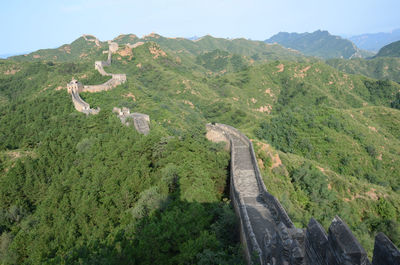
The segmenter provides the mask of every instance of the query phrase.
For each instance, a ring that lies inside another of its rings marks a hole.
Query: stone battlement
[[[101,75],[106,76],[111,76],[111,79],[102,84],[96,85],[87,85],[83,86],[81,83],[74,79],[69,83],[68,82],[67,87],[68,93],[72,95],[72,100],[74,104],[75,109],[86,114],[98,114],[100,110],[99,108],[95,109],[90,109],[89,104],[82,100],[78,93],[85,92],[91,92],[91,93],[109,90],[121,84],[126,82],[126,74],[110,74],[105,71],[103,67],[111,65],[112,53],[118,51],[118,44],[110,41],[109,46],[108,57],[107,61],[95,61],[95,69],[98,70]],[[83,36],[87,39],[87,37]]]
[[[126,82],[126,75],[124,74],[111,74],[112,76],[112,78],[104,83],[103,84],[95,85],[84,85],[81,92],[89,92],[93,93],[95,92],[106,91],[110,90],[119,85]]]
[[[366,265],[371,264],[365,251],[344,222],[337,215],[333,220],[327,234],[323,228],[315,219],[311,219],[306,230],[296,228],[280,202],[268,192],[262,179],[258,166],[252,143],[247,137],[231,126],[220,124],[207,124],[207,138],[214,142],[225,141],[231,150],[231,200],[240,222],[240,234],[246,258],[249,264],[274,264],[279,265],[289,264],[332,265]],[[376,238],[372,265],[387,265],[400,264],[400,252],[384,234],[379,233]]]
[[[83,91],[84,86],[79,82],[77,80],[73,79],[70,83],[67,84],[67,90],[70,95],[71,93],[73,103],[76,110],[83,113],[88,114],[98,114],[100,110],[99,108],[95,109],[91,109],[89,104],[84,101],[80,96],[79,93]]]
[[[148,134],[150,130],[149,126],[150,122],[150,118],[149,115],[144,114],[140,113],[130,113],[130,109],[123,107],[122,109],[120,108],[114,107],[112,112],[117,113],[117,114],[123,124],[129,126],[132,121],[136,130],[140,133],[146,135]]]

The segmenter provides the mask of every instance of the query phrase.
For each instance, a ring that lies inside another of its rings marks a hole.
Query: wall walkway
[[[127,108],[118,108],[114,107],[113,112],[118,114],[118,116],[123,124],[128,125],[126,126],[130,125],[132,121],[135,128],[139,133],[146,135],[150,132],[150,128],[149,126],[150,122],[150,118],[149,115],[144,114],[140,113],[130,113],[130,110]]]
[[[334,219],[327,234],[323,228],[315,219],[311,219],[306,230],[296,228],[278,200],[267,191],[261,176],[252,144],[250,140],[236,129],[230,126],[222,124],[207,124],[207,138],[213,141],[225,141],[231,148],[231,191],[230,198],[240,222],[240,233],[246,259],[249,264],[266,264],[281,265],[292,264],[329,265],[366,265],[371,264],[365,251],[347,226],[337,215]],[[379,233],[376,238],[372,265],[387,265],[400,264],[400,252],[384,234]]]
[[[107,66],[111,64],[112,52],[115,52],[118,48],[118,44],[114,43],[109,43],[108,57],[107,61],[95,61],[95,68],[103,75],[111,76],[111,79],[102,84],[96,85],[88,85],[84,86],[76,80],[73,80],[67,85],[68,91],[71,95],[74,106],[77,111],[87,114],[98,114],[100,110],[99,108],[95,109],[91,109],[89,104],[84,101],[79,95],[79,93],[84,92],[95,92],[106,91],[111,89],[125,82],[126,82],[126,74],[110,74],[105,72],[103,66]]]
[[[87,114],[98,114],[100,110],[99,108],[95,109],[91,109],[89,104],[82,100],[79,94],[81,92],[95,92],[106,91],[111,89],[125,82],[126,82],[126,74],[112,74],[108,73],[104,70],[104,66],[108,66],[111,65],[111,61],[112,53],[118,51],[118,44],[113,42],[109,42],[108,58],[107,61],[95,61],[95,69],[98,70],[101,75],[106,76],[111,76],[111,79],[102,84],[96,85],[84,86],[78,81],[73,79],[67,86],[68,92],[71,94],[73,103],[76,110],[83,113]],[[149,122],[150,124],[150,118],[148,115],[139,113],[130,113],[130,110],[126,108],[114,108],[113,112],[117,112],[120,119],[123,124],[129,125],[130,120],[133,120],[134,126],[139,133],[147,135],[150,131]]]

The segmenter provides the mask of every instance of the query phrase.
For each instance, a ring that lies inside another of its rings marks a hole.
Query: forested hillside
[[[11,64],[21,70],[11,78],[2,80],[2,93],[4,100],[1,109],[1,180],[0,190],[1,224],[1,260],[4,264],[27,263],[39,264],[82,263],[89,264],[132,263],[149,264],[204,263],[240,263],[235,217],[228,204],[224,202],[228,161],[228,154],[219,146],[206,141],[202,133],[202,123],[182,131],[178,129],[173,135],[154,122],[150,136],[140,136],[130,127],[124,127],[111,111],[105,111],[96,116],[87,117],[75,111],[65,90],[58,90],[53,84],[64,84],[58,81],[69,68],[70,64],[54,65],[35,63],[26,65]],[[74,65],[76,73],[88,68],[84,65]],[[11,87],[22,93],[12,93]],[[90,75],[84,71],[79,74]]]
[[[368,59],[355,58],[350,60],[342,59],[330,59],[325,62],[341,71],[351,74],[357,74],[367,76],[373,78],[384,80],[391,80],[400,83],[400,58],[392,57],[376,57],[378,58]]]
[[[280,59],[288,59],[292,60],[305,57],[299,52],[287,49],[275,44],[268,44],[261,41],[251,41],[243,38],[230,40],[221,38],[215,38],[209,35],[203,37],[195,41],[188,40],[183,38],[167,38],[153,33],[140,38],[132,34],[118,36],[112,41],[122,45],[127,45],[130,47],[135,47],[143,43],[150,42],[154,42],[162,46],[164,50],[177,54],[185,63],[190,64],[193,58],[205,52],[211,52],[217,49],[231,53],[248,57],[251,61],[262,61]],[[102,55],[102,51],[107,50],[108,43],[99,41],[95,36],[85,35],[77,39],[70,44],[63,45],[56,49],[47,49],[41,50],[25,55],[12,57],[13,60],[20,61],[41,61],[45,60],[63,62],[89,61],[95,58],[98,59],[102,57],[106,58],[106,55]]]
[[[267,189],[279,199],[299,227],[304,227],[312,215],[326,227],[337,213],[346,222],[370,254],[373,247],[373,237],[379,231],[385,232],[395,244],[400,245],[400,182],[398,175],[400,168],[400,85],[391,81],[344,73],[319,60],[307,58],[279,46],[245,40],[228,40],[205,37],[197,41],[165,38],[154,34],[141,39],[133,35],[123,35],[115,39],[120,45],[107,72],[127,73],[127,82],[111,90],[98,93],[81,93],[81,97],[92,106],[102,108],[98,115],[86,116],[74,109],[65,85],[74,77],[85,84],[97,84],[105,81],[93,68],[94,61],[105,57],[106,44],[77,39],[92,48],[88,51],[78,48],[61,56],[53,50],[43,50],[36,59],[33,54],[0,61],[0,261],[5,264],[105,264],[116,263],[139,264],[242,264],[235,213],[229,205],[228,173],[229,155],[222,144],[209,143],[204,136],[206,122],[218,122],[235,126],[252,139]],[[123,126],[112,111],[112,107],[128,107],[132,111],[151,115],[151,133],[147,136],[139,135],[133,128]],[[83,52],[88,54],[81,60],[76,58]],[[362,69],[355,65],[355,73],[362,73]]]
[[[391,43],[381,48],[377,54],[376,57],[400,57],[400,41],[396,41],[396,42]]]

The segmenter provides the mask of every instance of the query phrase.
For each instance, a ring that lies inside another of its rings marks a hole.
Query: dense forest
[[[206,141],[202,131],[181,132],[180,136],[172,136],[154,124],[150,136],[139,135],[132,127],[124,127],[112,113],[102,112],[98,115],[86,117],[74,111],[68,97],[62,97],[63,92],[53,92],[47,96],[34,99],[28,105],[18,101],[3,108],[1,121],[2,145],[1,167],[3,171],[0,188],[2,248],[1,257],[3,263],[56,264],[65,263],[106,264],[115,263],[150,264],[229,264],[241,262],[236,229],[236,219],[226,199],[226,170],[229,156],[220,146]]]
[[[84,84],[95,84],[107,81],[93,68],[94,60],[105,59],[102,50],[108,47],[103,42],[99,47],[81,38],[70,45],[73,52],[70,56],[61,49],[39,51],[30,55],[0,61],[0,264],[244,264],[239,240],[237,220],[229,200],[229,155],[222,144],[209,143],[204,136],[206,122],[219,122],[235,126],[252,139],[267,189],[280,200],[297,227],[305,227],[312,215],[327,228],[335,214],[340,215],[371,255],[375,233],[384,231],[396,245],[400,246],[400,185],[398,174],[400,167],[400,85],[392,81],[344,73],[315,58],[311,59],[279,46],[245,40],[229,41],[208,36],[197,42],[180,39],[169,39],[156,35],[141,39],[127,35],[116,38],[121,48],[113,55],[113,63],[106,72],[127,74],[127,82],[109,91],[97,93],[81,93],[81,97],[93,107],[101,107],[100,114],[87,116],[76,111],[66,90],[66,84],[74,77]],[[112,111],[112,107],[129,107],[131,111],[149,114],[151,131],[147,136],[138,134],[133,127],[124,126]],[[134,48],[124,45],[128,42],[144,42]],[[82,52],[89,55],[81,60],[76,60]]]

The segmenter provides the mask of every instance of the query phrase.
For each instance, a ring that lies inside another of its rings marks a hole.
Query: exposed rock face
[[[323,228],[315,219],[311,219],[306,230],[297,229],[278,200],[268,192],[261,177],[251,141],[233,127],[221,124],[207,124],[207,138],[212,141],[228,141],[231,149],[231,200],[240,222],[240,234],[246,258],[249,264],[276,265],[300,264],[319,265],[370,265],[365,251],[347,226],[337,215],[334,219],[327,234]],[[381,233],[376,236],[373,265],[400,265],[400,252],[386,236]]]

